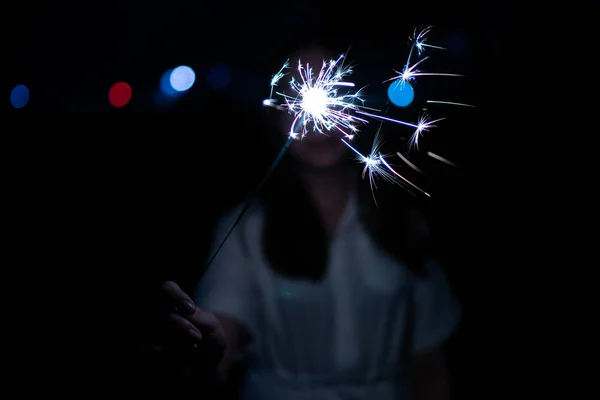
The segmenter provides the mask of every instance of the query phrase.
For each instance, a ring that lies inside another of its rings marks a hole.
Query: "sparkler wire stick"
[[[287,151],[292,141],[294,140],[292,136],[289,136],[282,148],[262,179],[256,188],[254,193],[247,201],[229,230],[207,263],[204,269],[208,269],[236,227],[241,221],[246,213],[254,203],[262,189],[283,157]]]

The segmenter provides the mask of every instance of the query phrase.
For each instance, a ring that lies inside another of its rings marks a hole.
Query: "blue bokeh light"
[[[162,76],[159,83],[160,91],[161,93],[170,97],[175,95],[179,93],[172,88],[170,81],[171,74],[173,71],[173,69],[168,69]]]
[[[225,65],[216,65],[211,68],[208,74],[207,79],[209,85],[214,89],[222,89],[226,87],[230,82],[232,78],[231,72],[229,68]]]
[[[411,104],[414,99],[414,90],[409,82],[398,80],[393,81],[388,88],[388,97],[393,104],[399,107],[406,107]]]
[[[196,77],[193,69],[188,66],[179,66],[171,71],[169,75],[169,80],[170,86],[174,91],[179,92],[184,92],[188,90],[192,87],[195,82]]]
[[[28,88],[24,85],[18,85],[12,89],[10,96],[11,105],[16,109],[20,109],[26,106],[28,102],[30,97],[30,93]]]

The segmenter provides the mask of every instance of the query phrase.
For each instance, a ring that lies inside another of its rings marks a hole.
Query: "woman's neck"
[[[326,226],[327,231],[331,234],[334,232],[344,212],[350,192],[354,189],[354,181],[346,166],[340,166],[335,168],[320,171],[310,170],[302,171],[301,176],[310,196],[314,202],[317,209]]]

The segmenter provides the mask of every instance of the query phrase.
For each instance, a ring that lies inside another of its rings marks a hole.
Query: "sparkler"
[[[365,165],[362,173],[363,179],[368,178],[375,203],[376,179],[381,178],[385,181],[400,185],[413,194],[417,192],[430,197],[430,195],[396,171],[387,160],[390,156],[381,153],[383,142],[380,129],[385,121],[413,128],[414,131],[408,142],[408,148],[418,148],[420,136],[445,118],[431,120],[427,114],[420,115],[417,124],[395,119],[379,114],[379,110],[366,107],[360,95],[361,90],[353,91],[355,84],[346,80],[352,72],[352,67],[344,65],[345,53],[334,60],[324,61],[318,73],[314,75],[312,67],[308,63],[304,65],[299,59],[297,68],[299,80],[290,77],[289,84],[291,95],[275,90],[280,81],[289,74],[289,59],[285,62],[281,68],[271,79],[269,98],[263,101],[264,105],[291,113],[294,118],[290,127],[288,140],[256,190],[260,190],[283,156],[292,140],[305,137],[310,131],[316,134],[327,134],[334,130],[343,134],[342,142],[357,155],[358,161]],[[413,64],[410,63],[415,49],[420,57],[426,49],[446,50],[445,48],[427,43],[427,35],[432,27],[428,27],[420,32],[416,31],[410,39],[412,43],[404,70],[385,82],[394,80],[400,85],[415,81],[417,77],[432,76],[459,77],[459,74],[422,72],[416,68],[430,57],[425,57]],[[380,125],[372,145],[370,154],[365,156],[349,143],[358,131],[358,127],[368,123],[367,117],[380,120]],[[251,198],[240,213],[237,219],[209,261],[207,267],[211,264],[229,236],[253,203]],[[408,166],[421,173],[423,172],[398,151],[397,156]],[[455,164],[439,155],[429,152],[428,156],[451,165]],[[431,100],[427,103],[432,103],[474,107],[466,104]],[[281,103],[273,97],[275,93],[283,99]]]
[[[289,82],[290,94],[275,90],[281,80],[290,73],[285,71],[290,68],[289,58],[272,78],[270,84],[270,98],[263,101],[263,104],[292,114],[294,118],[290,128],[289,136],[294,139],[303,137],[312,131],[316,134],[327,134],[333,131],[341,132],[343,136],[342,142],[358,155],[359,162],[364,163],[363,178],[368,177],[373,193],[376,188],[375,179],[379,177],[386,181],[400,184],[406,188],[429,196],[429,194],[410,182],[393,168],[380,152],[382,142],[379,130],[376,136],[371,153],[367,156],[363,155],[348,143],[359,130],[359,126],[367,124],[369,119],[398,124],[415,129],[408,142],[408,151],[414,148],[418,150],[420,137],[445,118],[432,119],[425,113],[421,115],[416,123],[408,122],[381,115],[380,111],[366,107],[360,94],[361,90],[353,91],[356,85],[348,80],[353,68],[345,65],[345,53],[336,59],[324,62],[317,74],[307,62],[306,66],[298,59],[297,71],[299,78],[290,77]],[[410,39],[412,43],[404,69],[386,82],[394,80],[399,86],[414,81],[419,77],[428,76],[445,76],[460,77],[460,74],[423,72],[417,68],[430,57],[427,56],[411,64],[411,60],[415,51],[420,57],[426,49],[444,50],[446,48],[428,43],[427,36],[431,29],[430,27],[420,31],[416,30]],[[404,156],[399,156],[402,161],[417,171],[423,172]],[[274,93],[282,98],[281,103],[273,98]],[[439,101],[430,101],[437,103],[444,103]]]
[[[341,55],[336,59],[323,62],[318,74],[314,74],[310,64],[304,65],[299,59],[297,68],[299,79],[291,77],[289,83],[291,94],[280,92],[274,92],[283,98],[284,103],[280,105],[272,97],[274,89],[282,78],[288,74],[282,72],[289,67],[288,60],[271,81],[271,98],[262,102],[266,105],[287,111],[295,115],[288,134],[293,138],[303,137],[311,131],[321,134],[325,134],[330,131],[339,131],[346,139],[351,139],[358,130],[358,125],[366,123],[366,120],[353,114],[364,102],[360,95],[360,90],[354,92],[355,83],[345,80],[352,72],[352,67],[344,65],[345,55]]]

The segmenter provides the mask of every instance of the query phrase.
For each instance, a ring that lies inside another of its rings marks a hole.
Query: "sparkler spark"
[[[446,101],[440,101],[428,100],[427,103],[432,104],[441,104],[459,106],[472,108],[476,108],[476,106],[463,103],[454,102]]]
[[[436,154],[431,152],[427,152],[427,155],[431,157],[447,164],[454,167],[457,167],[457,165],[453,162],[447,159]]]
[[[279,71],[272,77],[270,85],[271,89],[269,97],[269,100],[272,99],[274,87],[277,86],[278,82],[287,74],[283,72],[283,71],[289,68],[289,58],[283,65]]]
[[[419,139],[422,135],[422,133],[427,131],[431,128],[436,127],[434,124],[445,119],[446,118],[441,118],[431,121],[430,121],[428,116],[425,114],[419,118],[419,122],[416,129],[408,141],[408,151],[415,147],[418,151]]]
[[[424,114],[420,117],[417,124],[407,122],[375,114],[362,111],[357,111],[357,113],[367,116],[385,121],[394,123],[410,127],[415,129],[414,133],[413,133],[408,142],[409,149],[414,147],[414,148],[418,149],[418,143],[419,137],[421,137],[423,132],[425,132],[432,128],[438,127],[434,124],[445,119],[446,118],[441,118],[431,121],[430,121],[428,116]]]
[[[322,134],[332,131],[337,131],[342,133],[344,137],[351,139],[358,130],[358,125],[368,123],[365,119],[354,115],[363,102],[360,96],[360,90],[353,92],[355,84],[345,80],[352,72],[352,67],[344,65],[345,53],[334,60],[324,61],[318,73],[314,73],[309,63],[305,65],[298,59],[298,70],[299,79],[290,78],[289,84],[292,94],[276,92],[286,102],[279,107],[285,108],[294,115],[289,134],[293,137],[303,137],[310,131]],[[273,78],[271,82],[271,94],[274,87],[284,75],[283,70],[288,67],[287,61],[282,68]],[[269,98],[269,106],[276,103]],[[296,125],[300,125],[299,130]]]
[[[431,27],[428,27],[417,33],[416,28],[414,35],[408,39],[412,40],[412,45],[406,63],[402,72],[395,71],[398,75],[383,82],[395,81],[400,85],[415,81],[415,77],[426,76],[435,76],[458,77],[464,76],[459,74],[422,72],[416,68],[430,57],[425,57],[411,65],[411,59],[414,49],[416,48],[420,57],[425,48],[430,48],[444,50],[446,49],[440,46],[431,45],[427,43],[427,34],[431,31]],[[408,141],[408,151],[415,147],[418,151],[419,139],[423,133],[436,126],[435,123],[446,118],[441,118],[431,121],[427,115],[422,115],[417,125],[391,119],[386,119],[392,122],[399,123],[408,126],[416,128],[412,135]],[[472,107],[462,103],[457,103],[437,101],[428,101],[428,103],[434,103],[458,105]],[[414,165],[398,153],[401,158],[410,165],[416,168]]]
[[[425,76],[435,76],[456,77],[460,77],[464,76],[459,74],[445,73],[434,73],[422,72],[415,68],[428,59],[428,56],[422,59],[411,65],[407,64],[404,69],[400,72],[395,70],[397,76],[396,76],[385,81],[383,83],[391,81],[398,80],[401,85],[405,82],[413,82],[416,77]]]
[[[425,48],[429,48],[441,50],[447,50],[443,47],[432,45],[427,43],[427,36],[430,32],[433,27],[430,26],[417,33],[416,28],[414,34],[410,39],[414,46],[418,51],[418,54],[421,55],[425,49]]]
[[[266,106],[274,108],[281,111],[285,111],[286,109],[283,107],[275,103],[274,100],[270,99],[267,99],[263,100],[263,105]]]
[[[377,189],[376,180],[380,178],[387,182],[403,186],[410,193],[414,195],[413,189],[429,197],[430,195],[397,172],[386,160],[388,156],[381,153],[381,148],[383,144],[381,133],[381,124],[373,142],[370,154],[366,156],[359,152],[356,148],[349,144],[346,140],[342,139],[342,142],[357,155],[357,160],[364,165],[362,176],[364,180],[367,176],[370,185],[373,198],[376,204],[375,190]],[[412,165],[409,161],[408,165]]]
[[[397,152],[398,157],[408,165],[416,171],[422,174],[424,174],[425,173],[407,158],[399,152]]]

